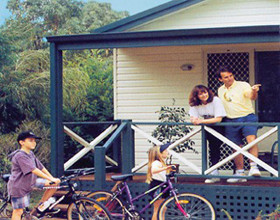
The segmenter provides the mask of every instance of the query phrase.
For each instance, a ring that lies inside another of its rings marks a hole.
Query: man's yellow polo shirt
[[[234,83],[228,88],[225,87],[225,85],[221,86],[218,90],[218,95],[220,99],[221,99],[227,114],[228,119],[229,118],[236,118],[243,117],[255,112],[252,103],[251,99],[244,94],[248,93],[252,90],[250,85],[246,82],[238,81],[234,81]]]

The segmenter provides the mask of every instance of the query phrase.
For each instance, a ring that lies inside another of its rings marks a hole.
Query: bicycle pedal
[[[53,209],[49,210],[45,212],[45,216],[50,215],[58,214],[61,210],[59,209]]]

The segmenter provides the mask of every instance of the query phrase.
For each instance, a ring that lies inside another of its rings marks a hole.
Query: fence
[[[255,162],[266,171],[272,175],[272,177],[260,177],[263,179],[272,179],[279,180],[280,164],[280,155],[278,154],[277,158],[278,164],[276,168],[254,156],[248,152],[250,148],[273,134],[277,133],[277,139],[271,148],[275,151],[280,135],[279,129],[280,123],[247,123],[248,125],[263,126],[270,127],[270,129],[255,140],[241,148],[208,126],[202,125],[197,126],[189,133],[172,143],[168,149],[171,155],[179,160],[184,165],[189,167],[196,173],[195,176],[206,178],[209,173],[235,158],[237,155],[242,154],[246,157]],[[147,164],[147,160],[144,160],[135,166],[135,152],[134,139],[135,133],[137,133],[156,145],[163,144],[148,133],[139,128],[140,125],[157,125],[164,124],[172,126],[177,125],[183,125],[190,126],[190,123],[171,123],[149,122],[133,122],[130,120],[116,120],[118,121],[106,122],[101,122],[110,126],[91,142],[89,143],[72,131],[66,126],[71,125],[102,124],[99,122],[64,123],[64,132],[79,143],[85,147],[74,156],[64,163],[63,169],[67,170],[87,153],[94,150],[95,183],[95,188],[101,188],[105,186],[106,163],[117,168],[118,172],[125,173],[137,172]],[[212,134],[221,140],[234,150],[234,152],[223,159],[218,163],[212,166],[208,167],[207,146],[205,138],[205,133],[206,131]],[[202,137],[201,142],[201,166],[195,164],[188,158],[183,157],[181,154],[175,152],[173,149],[181,143],[183,143],[191,138],[201,132]],[[243,123],[220,123],[219,126],[245,125]],[[113,152],[113,159],[106,155],[106,154],[110,148]],[[100,146],[100,143],[103,139],[107,138],[106,143]],[[229,178],[229,174],[224,176],[218,176],[221,178]],[[275,163],[274,159],[272,151],[272,163]],[[278,146],[278,153],[279,151],[279,144]],[[250,178],[254,177],[245,177]]]

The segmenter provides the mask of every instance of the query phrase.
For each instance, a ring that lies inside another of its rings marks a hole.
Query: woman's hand
[[[198,125],[204,122],[202,121],[204,120],[197,118],[196,118],[192,123],[196,125]]]

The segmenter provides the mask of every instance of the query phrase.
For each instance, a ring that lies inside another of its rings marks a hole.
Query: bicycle
[[[167,174],[167,180],[159,185],[142,193],[136,197],[132,198],[130,190],[126,180],[132,178],[133,174],[128,174],[116,176],[112,176],[111,179],[115,181],[119,181],[114,192],[100,190],[89,193],[86,197],[92,198],[104,204],[106,208],[110,211],[113,219],[142,220],[141,214],[146,210],[158,199],[166,192],[170,191],[170,196],[163,201],[159,208],[158,213],[158,219],[160,220],[167,219],[165,220],[178,219],[189,219],[214,220],[216,215],[215,216],[215,211],[212,205],[208,200],[201,196],[196,194],[190,193],[178,193],[171,183],[171,179],[175,176],[176,172],[172,171],[168,176]],[[147,195],[151,192],[155,191],[166,184],[165,189],[155,197],[139,211],[135,209],[134,202]],[[123,201],[122,196],[125,193],[128,199],[128,203],[126,205]]]
[[[92,220],[96,219],[97,220],[110,220],[111,216],[108,210],[104,206],[104,205],[94,200],[94,199],[83,196],[80,194],[76,193],[75,188],[77,187],[77,183],[73,183],[70,181],[82,175],[87,175],[90,173],[80,170],[74,174],[67,176],[63,176],[59,179],[61,180],[60,186],[50,186],[44,187],[44,189],[57,188],[57,189],[68,188],[68,192],[60,197],[43,212],[41,213],[37,213],[37,217],[30,214],[29,210],[24,210],[24,214],[21,219],[28,217],[35,220],[42,219],[45,217],[55,217],[51,214],[49,214],[50,210],[54,210],[52,209],[59,204],[68,204],[66,215],[68,220],[73,220],[77,219],[81,220],[88,220],[88,219]],[[6,217],[11,218],[12,211],[10,202],[9,198],[2,198],[0,206],[0,217],[2,213]],[[4,181],[8,182],[9,175],[3,175]],[[65,216],[61,212],[59,217]]]

